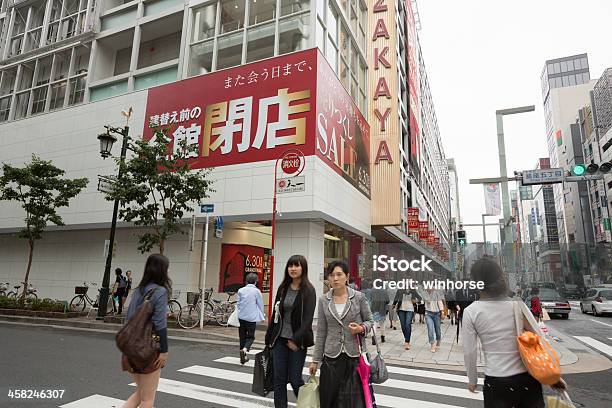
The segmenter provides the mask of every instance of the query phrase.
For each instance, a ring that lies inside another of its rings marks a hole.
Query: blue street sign
[[[219,216],[215,218],[215,228],[221,230],[223,229],[224,222],[222,217]]]
[[[214,204],[200,204],[200,211],[203,213],[210,213],[214,212]]]

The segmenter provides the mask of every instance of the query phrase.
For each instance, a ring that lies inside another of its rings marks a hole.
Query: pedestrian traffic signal
[[[463,247],[465,246],[467,242],[466,239],[466,233],[464,230],[461,230],[457,231],[457,240],[460,246]]]

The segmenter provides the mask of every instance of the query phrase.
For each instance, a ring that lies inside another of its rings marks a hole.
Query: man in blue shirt
[[[257,274],[253,273],[249,273],[246,278],[247,285],[238,290],[237,312],[240,325],[239,329],[240,349],[240,358],[241,364],[245,364],[248,360],[247,354],[255,339],[256,323],[264,320],[263,305],[263,301],[261,292],[257,287]]]

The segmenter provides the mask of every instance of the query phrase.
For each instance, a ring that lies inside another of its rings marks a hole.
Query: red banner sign
[[[370,129],[368,123],[350,96],[339,81],[335,73],[325,58],[319,55],[317,72],[316,125],[316,154],[346,180],[366,196],[370,198]]]
[[[408,233],[418,233],[419,231],[419,208],[414,208],[410,207],[412,208],[408,208],[407,218],[408,226]]]
[[[178,152],[180,140],[198,147],[189,160],[191,168],[204,168],[278,159],[285,151],[297,148],[306,156],[317,155],[340,175],[368,197],[370,193],[369,176],[370,150],[369,125],[318,50],[310,49],[195,77],[150,89],[148,95],[143,140],[150,140],[157,129],[166,129],[166,136],[172,139],[170,154]],[[283,163],[288,173],[295,170],[295,163],[289,160]]]
[[[433,231],[429,231],[428,234],[428,244],[431,246],[433,246],[435,242],[435,232]]]
[[[428,228],[428,222],[426,221],[419,221],[419,230],[418,232],[420,241],[421,240],[427,240],[429,235]]]

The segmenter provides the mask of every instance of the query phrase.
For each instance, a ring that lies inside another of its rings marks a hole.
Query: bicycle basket
[[[179,298],[180,296],[181,291],[179,290],[173,290],[172,293],[171,299],[175,300]]]
[[[193,305],[196,304],[199,298],[199,292],[187,292],[187,304]]]
[[[86,286],[76,286],[75,289],[74,293],[77,295],[84,295],[87,293],[88,289],[88,287]]]

